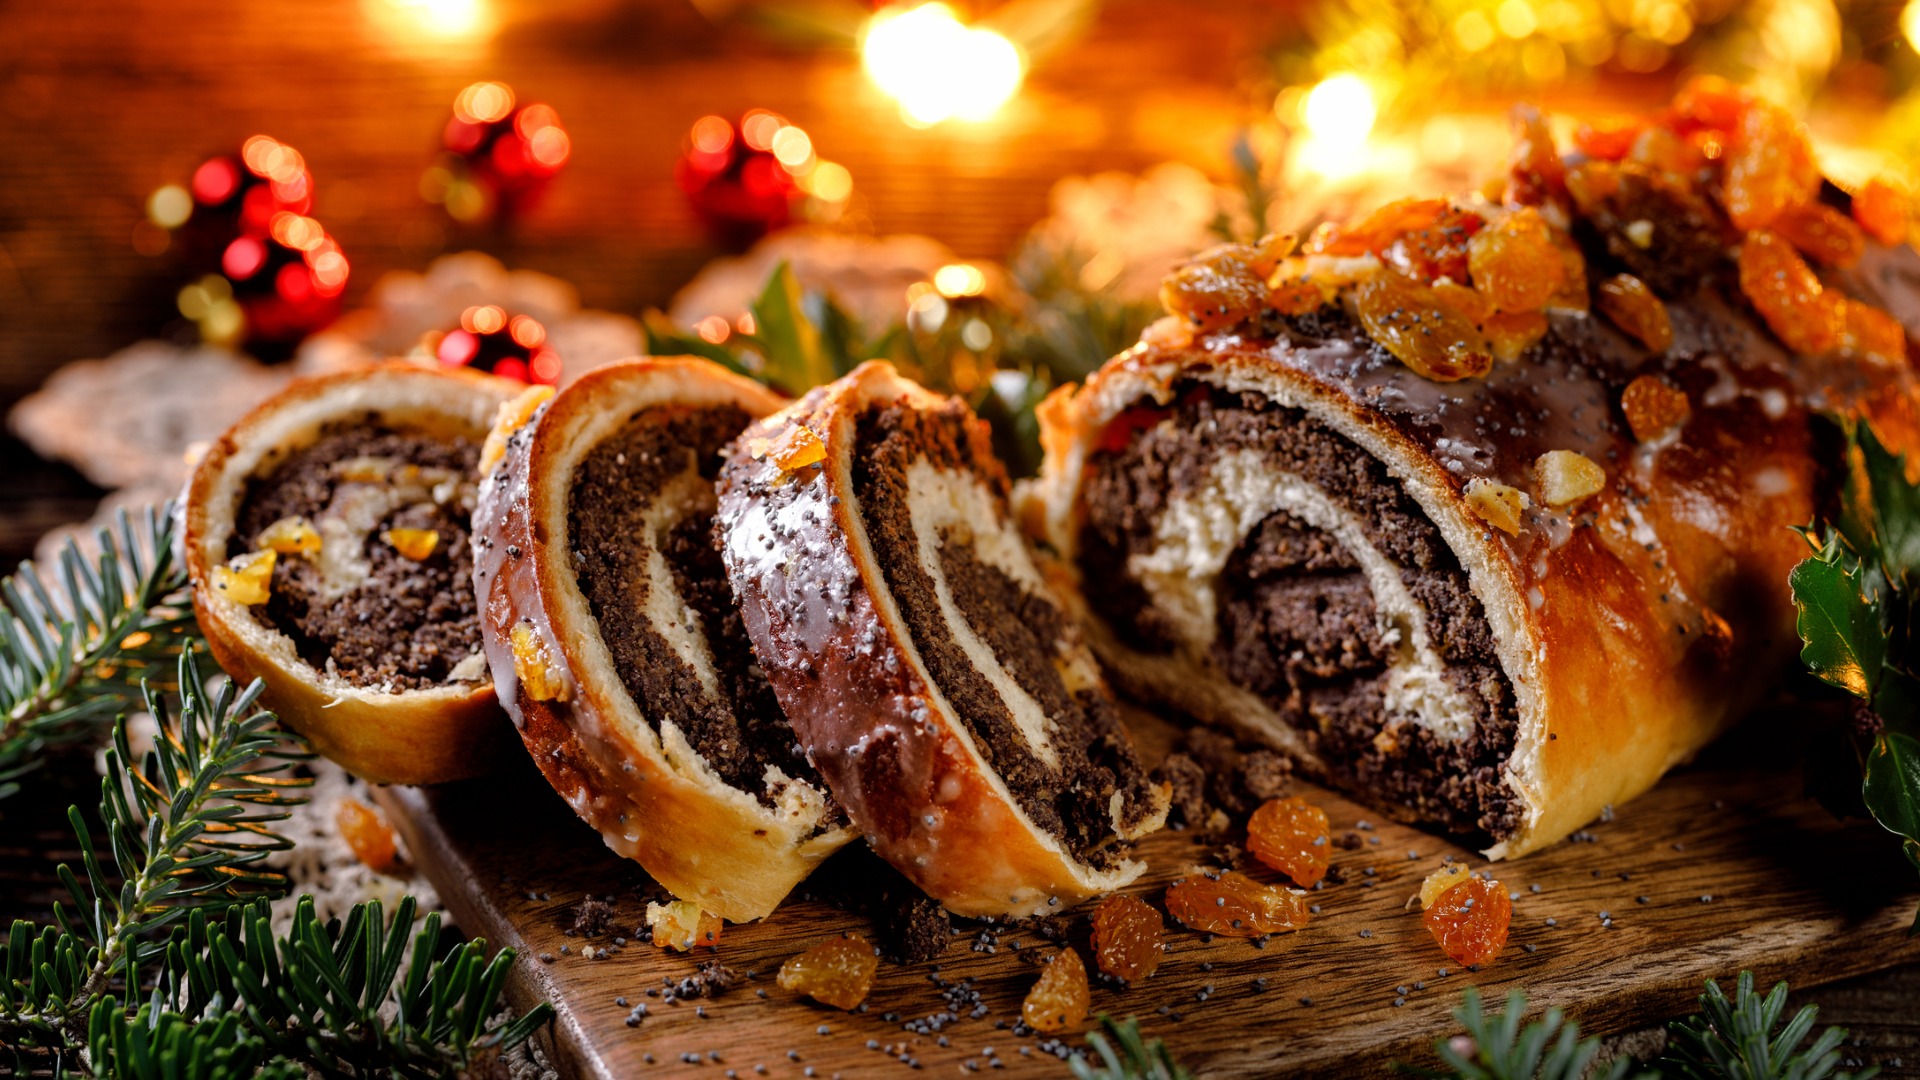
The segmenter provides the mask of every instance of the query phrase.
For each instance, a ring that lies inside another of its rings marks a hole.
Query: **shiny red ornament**
[[[547,344],[545,327],[532,317],[522,314],[510,315],[498,305],[478,305],[467,308],[462,314],[459,327],[429,338],[425,344],[442,364],[453,367],[466,367],[523,382],[550,385],[557,383],[563,370],[560,355]]]
[[[703,117],[693,125],[675,169],[675,177],[691,206],[717,242],[733,248],[742,248],[791,222],[797,191],[795,168],[776,155],[775,142],[782,130],[797,130],[776,114],[753,109],[737,125],[717,116]]]
[[[232,296],[244,317],[243,341],[256,348],[266,346],[266,351],[291,346],[338,317],[350,267],[337,242],[313,218],[287,211],[277,212],[263,232],[247,232],[234,238],[220,254],[218,270],[230,283]]]
[[[571,141],[553,106],[537,103],[516,106],[513,89],[502,83],[481,81],[460,91],[442,137],[442,152],[422,183],[427,198],[442,204],[455,219],[464,222],[507,222],[527,210],[564,166],[571,154]]]

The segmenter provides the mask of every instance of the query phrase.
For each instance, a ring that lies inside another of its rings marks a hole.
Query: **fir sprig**
[[[1909,861],[1920,870],[1920,651],[1916,651],[1916,618],[1920,612],[1920,488],[1908,479],[1906,458],[1884,447],[1868,424],[1847,425],[1846,481],[1838,520],[1826,529],[1804,531],[1815,553],[1795,567],[1790,577],[1803,647],[1801,660],[1815,676],[1865,702],[1865,723],[1847,736],[1862,773],[1860,796],[1865,809],[1887,830],[1896,834]],[[1919,912],[1908,934],[1920,934]]]
[[[62,548],[52,572],[25,561],[13,576],[0,580],[0,799],[19,791],[18,778],[41,762],[46,746],[91,737],[136,695],[140,680],[160,669],[179,651],[182,630],[191,618],[186,599],[187,576],[175,559],[172,509],[148,506],[137,511],[120,510],[113,528],[97,529],[98,556],[90,561],[73,539]]]
[[[1764,997],[1755,991],[1752,972],[1741,971],[1731,1000],[1713,979],[1706,982],[1699,1013],[1668,1025],[1667,1051],[1657,1060],[1640,1066],[1624,1055],[1595,1068],[1599,1039],[1580,1039],[1578,1026],[1556,1008],[1522,1026],[1528,999],[1520,988],[1510,991],[1502,1011],[1489,1015],[1476,988],[1469,987],[1454,1014],[1466,1035],[1435,1041],[1434,1051],[1447,1068],[1436,1070],[1396,1064],[1397,1071],[1446,1080],[1578,1080],[1583,1077],[1712,1080],[1867,1080],[1879,1072],[1875,1066],[1856,1073],[1836,1071],[1842,1059],[1838,1049],[1848,1035],[1844,1028],[1830,1027],[1808,1047],[1800,1048],[1817,1019],[1817,1006],[1807,1005],[1783,1024],[1788,987],[1783,981]]]
[[[1100,1062],[1096,1065],[1085,1053],[1074,1055],[1069,1061],[1076,1080],[1191,1080],[1191,1071],[1173,1059],[1163,1040],[1158,1038],[1149,1041],[1144,1038],[1134,1016],[1118,1022],[1104,1013],[1098,1018],[1102,1031],[1088,1034],[1086,1042]]]
[[[107,843],[103,859],[78,811],[69,811],[82,848],[82,873],[58,868],[74,907],[57,904],[48,926],[16,921],[0,952],[0,1050],[51,1054],[56,1072],[179,1080],[252,1076],[440,1076],[468,1067],[478,1054],[517,1046],[552,1015],[545,1005],[511,1021],[497,1018],[501,989],[515,956],[509,948],[488,961],[484,940],[441,947],[437,913],[416,930],[415,901],[406,897],[390,921],[378,902],[355,906],[346,919],[321,923],[309,898],[302,898],[286,935],[274,934],[269,900],[286,892],[287,880],[262,861],[290,843],[273,828],[301,798],[290,765],[304,757],[256,706],[260,683],[238,691],[228,682],[211,696],[191,649],[178,658],[178,716],[149,683],[145,703],[159,725],[154,747],[134,770],[124,716],[116,726],[100,811]]]

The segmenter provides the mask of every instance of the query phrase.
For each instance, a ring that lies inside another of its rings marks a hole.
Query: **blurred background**
[[[100,3],[10,5],[0,28],[0,405],[11,413],[0,455],[0,557],[25,557],[48,528],[89,517],[100,501],[164,497],[184,476],[183,456],[293,374],[394,354],[553,382],[639,349],[704,352],[793,390],[867,356],[890,356],[1001,420],[1018,467],[1024,412],[1049,385],[1078,376],[1136,336],[1171,261],[1217,241],[1308,225],[1390,196],[1468,190],[1502,170],[1511,102],[1532,99],[1554,111],[1560,130],[1661,104],[1681,80],[1706,71],[1754,86],[1805,114],[1828,172],[1845,186],[1882,173],[1911,182],[1920,141],[1920,0],[1451,0],[1423,5],[1309,0],[1021,0],[885,5],[842,0],[284,0]]]

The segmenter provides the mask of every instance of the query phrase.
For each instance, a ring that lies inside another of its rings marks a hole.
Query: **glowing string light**
[[[879,11],[867,25],[861,50],[866,71],[880,89],[898,102],[906,121],[917,126],[929,126],[954,117],[977,120],[990,118],[1017,90],[1024,76],[1025,62],[1015,44],[994,31],[965,26],[946,3],[934,2],[914,6],[896,5]]]

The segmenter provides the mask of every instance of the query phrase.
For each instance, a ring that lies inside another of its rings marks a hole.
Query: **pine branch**
[[[1847,1030],[1829,1026],[1806,1050],[1799,1047],[1812,1030],[1819,1009],[1809,1004],[1782,1025],[1789,986],[1782,980],[1764,997],[1755,992],[1752,972],[1743,971],[1737,976],[1735,997],[1730,1002],[1716,981],[1709,980],[1700,1001],[1702,1013],[1669,1025],[1669,1046],[1660,1063],[1664,1075],[1696,1080],[1864,1080],[1877,1074],[1877,1066],[1858,1073],[1836,1072]]]
[[[1118,1022],[1103,1013],[1098,1019],[1103,1031],[1088,1034],[1086,1042],[1100,1060],[1098,1068],[1083,1054],[1076,1054],[1069,1061],[1076,1080],[1192,1080],[1192,1072],[1173,1059],[1163,1040],[1156,1038],[1148,1042],[1142,1036],[1136,1019],[1132,1017]]]
[[[1526,993],[1518,988],[1509,992],[1503,1012],[1487,1014],[1477,987],[1467,987],[1461,1006],[1452,1012],[1467,1034],[1434,1043],[1434,1050],[1448,1068],[1439,1071],[1396,1064],[1396,1070],[1418,1076],[1472,1080],[1580,1080],[1587,1075],[1599,1050],[1599,1039],[1580,1040],[1578,1025],[1568,1021],[1557,1007],[1522,1027],[1520,1022],[1527,1009]],[[1595,1072],[1594,1076],[1616,1080],[1627,1075],[1634,1062],[1621,1056]]]
[[[93,734],[135,695],[140,681],[179,651],[182,635],[191,618],[186,597],[187,576],[174,557],[174,518],[171,506],[119,512],[114,530],[102,526],[95,534],[101,552],[91,563],[71,539],[60,553],[55,574],[24,561],[14,575],[0,580],[0,799],[19,791],[18,778],[39,764],[46,746],[83,739]]]
[[[163,697],[148,684],[145,703],[158,724],[155,744],[137,772],[126,767],[131,756],[124,719],[116,725],[100,806],[112,875],[77,807],[68,812],[81,848],[85,883],[64,863],[57,870],[74,908],[55,903],[53,925],[37,929],[22,920],[14,924],[5,952],[6,985],[0,987],[0,1040],[76,1049],[86,1044],[90,1010],[112,986],[141,987],[140,966],[166,948],[159,932],[190,911],[210,911],[286,892],[286,877],[259,864],[272,852],[291,845],[270,828],[302,800],[295,792],[311,782],[283,775],[303,754],[288,749],[271,713],[253,711],[261,684],[239,692],[228,682],[210,699],[196,657],[190,648],[178,657],[179,715],[174,719]]]

